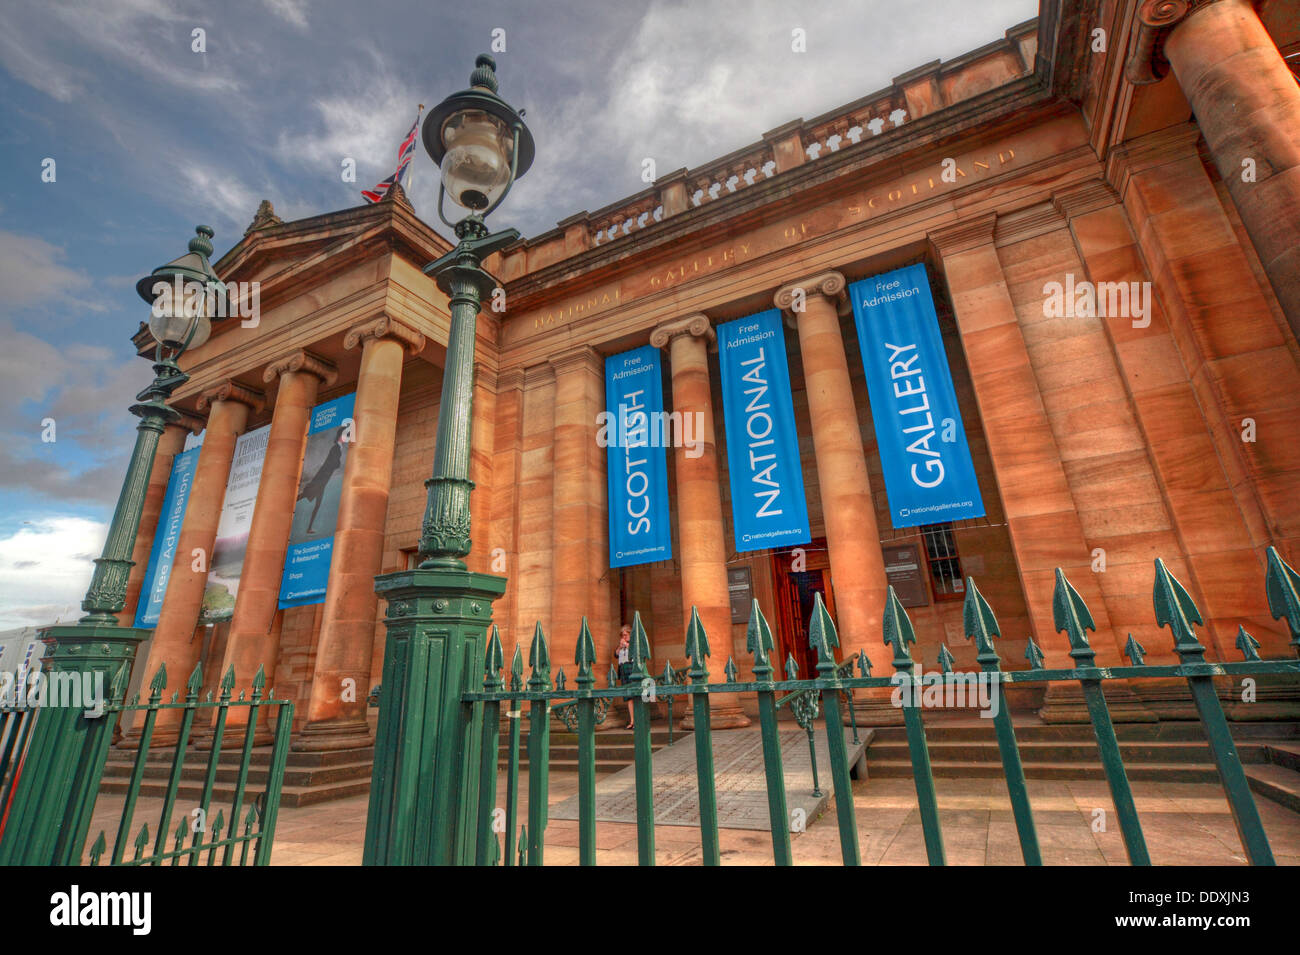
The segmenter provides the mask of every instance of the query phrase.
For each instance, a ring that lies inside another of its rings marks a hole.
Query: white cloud
[[[34,236],[0,230],[0,298],[10,310],[34,305],[68,302],[91,287],[91,277],[84,272],[66,265],[66,250]],[[77,299],[79,306],[90,307],[93,303],[87,300]]]
[[[107,532],[107,524],[77,517],[57,516],[37,520],[7,536],[0,537],[0,629],[49,624],[61,618],[65,623],[80,616],[80,603],[93,571],[93,559],[101,551]]]
[[[275,15],[286,22],[300,29],[305,29],[309,26],[306,14],[308,6],[306,0],[265,0],[266,7]]]

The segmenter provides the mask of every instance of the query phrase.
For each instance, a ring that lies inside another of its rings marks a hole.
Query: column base
[[[318,752],[362,748],[374,745],[374,739],[368,723],[364,721],[336,722],[332,721],[321,721],[314,723],[309,723],[292,739],[290,747],[293,752]]]
[[[859,727],[868,726],[900,726],[904,724],[904,716],[903,709],[892,702],[892,688],[868,688],[857,692],[852,704],[854,717]],[[850,716],[846,706],[844,717],[845,725],[850,725]]]
[[[724,703],[713,702],[717,698],[711,698],[710,715],[710,730],[743,728],[752,725],[752,721],[744,711],[738,700],[729,700]],[[688,709],[678,724],[680,728],[686,731],[694,731],[693,712],[688,703]],[[725,694],[731,697],[735,694]]]
[[[1075,682],[1061,684],[1053,683],[1048,686],[1042,708],[1038,710],[1038,716],[1047,724],[1085,724],[1091,721],[1080,684]],[[1156,723],[1162,718],[1146,704],[1126,681],[1104,681],[1103,690],[1112,723]]]

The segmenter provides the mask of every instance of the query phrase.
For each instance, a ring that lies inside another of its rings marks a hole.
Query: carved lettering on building
[[[558,308],[547,311],[533,318],[533,328],[538,329],[552,326],[558,321],[563,322],[582,315],[598,312],[618,304],[621,297],[621,289],[614,289],[613,291],[589,295],[581,299],[570,302]]]

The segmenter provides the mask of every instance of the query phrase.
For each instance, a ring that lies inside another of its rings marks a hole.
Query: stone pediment
[[[263,308],[279,303],[317,284],[325,275],[394,253],[420,266],[444,254],[452,245],[415,214],[404,194],[399,192],[393,199],[314,216],[290,222],[281,221],[268,201],[263,202],[243,238],[213,265],[225,282],[260,282]]]

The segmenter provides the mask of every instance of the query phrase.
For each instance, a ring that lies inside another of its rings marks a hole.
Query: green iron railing
[[[148,700],[125,700],[126,664],[115,673],[107,702],[98,711],[55,707],[28,709],[12,707],[0,712],[0,864],[137,865],[266,865],[270,861],[294,710],[292,701],[263,698],[265,675],[260,667],[248,692],[233,696],[236,679],[233,666],[224,674],[215,700],[211,691],[201,701],[202,669],[196,666],[187,683],[183,700],[178,691],[164,702],[167,673],[161,665],[151,682]],[[85,847],[106,764],[113,727],[126,712],[141,720],[138,744],[111,846],[103,829],[87,851]],[[161,747],[167,769],[158,816],[142,823],[132,839],[141,793],[149,773],[157,720],[167,710],[181,713],[176,740]],[[198,754],[192,743],[195,724],[212,726],[201,790],[194,805],[183,805],[180,797],[188,754]],[[255,730],[262,710],[275,727],[265,782],[250,788]],[[51,805],[40,798],[41,777],[51,773],[75,776],[71,802]],[[215,800],[219,769],[229,773],[233,766],[221,763],[222,751],[238,753],[230,802]],[[227,722],[232,708],[246,710],[246,723],[237,750],[226,746]]]
[[[598,713],[620,701],[633,701],[637,846],[639,864],[655,864],[655,828],[648,695],[642,688],[651,647],[638,613],[634,617],[631,647],[635,678],[629,686],[595,687],[593,639],[584,619],[577,643],[575,688],[565,687],[562,673],[553,685],[547,640],[538,624],[528,653],[532,673],[525,684],[521,650],[514,651],[508,689],[501,677],[504,659],[496,627],[488,640],[483,690],[461,693],[465,726],[481,728],[477,767],[467,764],[460,783],[476,792],[477,811],[448,842],[474,844],[477,864],[544,864],[549,780],[549,709],[556,701],[573,712],[578,741],[579,857],[582,864],[595,864],[595,729]],[[1096,628],[1086,603],[1058,568],[1054,598],[1054,627],[1068,636],[1073,667],[1045,669],[1042,650],[1030,638],[1025,655],[1029,669],[1004,671],[993,641],[1002,635],[992,608],[968,578],[963,617],[965,635],[975,643],[979,673],[953,675],[952,656],[945,645],[938,658],[944,675],[986,681],[996,693],[1009,685],[1077,683],[1082,689],[1130,863],[1152,864],[1102,687],[1106,681],[1133,678],[1186,678],[1244,850],[1251,865],[1274,864],[1272,852],[1213,682],[1216,677],[1300,674],[1300,660],[1261,660],[1253,637],[1241,628],[1236,644],[1243,661],[1210,663],[1193,627],[1204,622],[1189,593],[1158,559],[1153,597],[1157,624],[1171,629],[1178,665],[1144,665],[1144,650],[1131,636],[1124,651],[1130,666],[1099,667],[1086,632]],[[843,863],[859,864],[860,852],[845,734],[845,706],[857,741],[850,695],[857,689],[904,687],[919,700],[921,688],[908,647],[917,639],[905,610],[890,587],[883,627],[884,644],[892,649],[893,677],[875,676],[865,653],[839,664],[833,657],[839,642],[832,619],[818,596],[811,621],[809,642],[817,655],[817,677],[800,680],[792,658],[786,661],[786,680],[774,680],[772,633],[757,604],[753,604],[746,643],[753,660],[753,681],[740,682],[733,659],[726,662],[726,683],[709,683],[707,634],[694,607],[687,630],[686,651],[691,663],[684,680],[656,681],[656,696],[686,696],[693,708],[701,842],[704,864],[719,865],[719,835],[708,696],[719,693],[754,693],[757,697],[774,861],[791,864],[791,834],[777,718],[778,708],[788,705],[813,742],[811,727],[820,713],[826,738]],[[943,837],[921,706],[905,704],[904,723],[929,863],[945,864]],[[1025,864],[1042,865],[1042,856],[1009,710],[1001,704],[992,720]],[[1294,646],[1300,652],[1300,577],[1270,547],[1265,587],[1273,617],[1286,619]],[[504,819],[494,828],[503,703],[510,718]],[[528,810],[525,824],[519,821],[519,745],[523,703],[528,703]],[[504,845],[494,835],[503,829]]]

